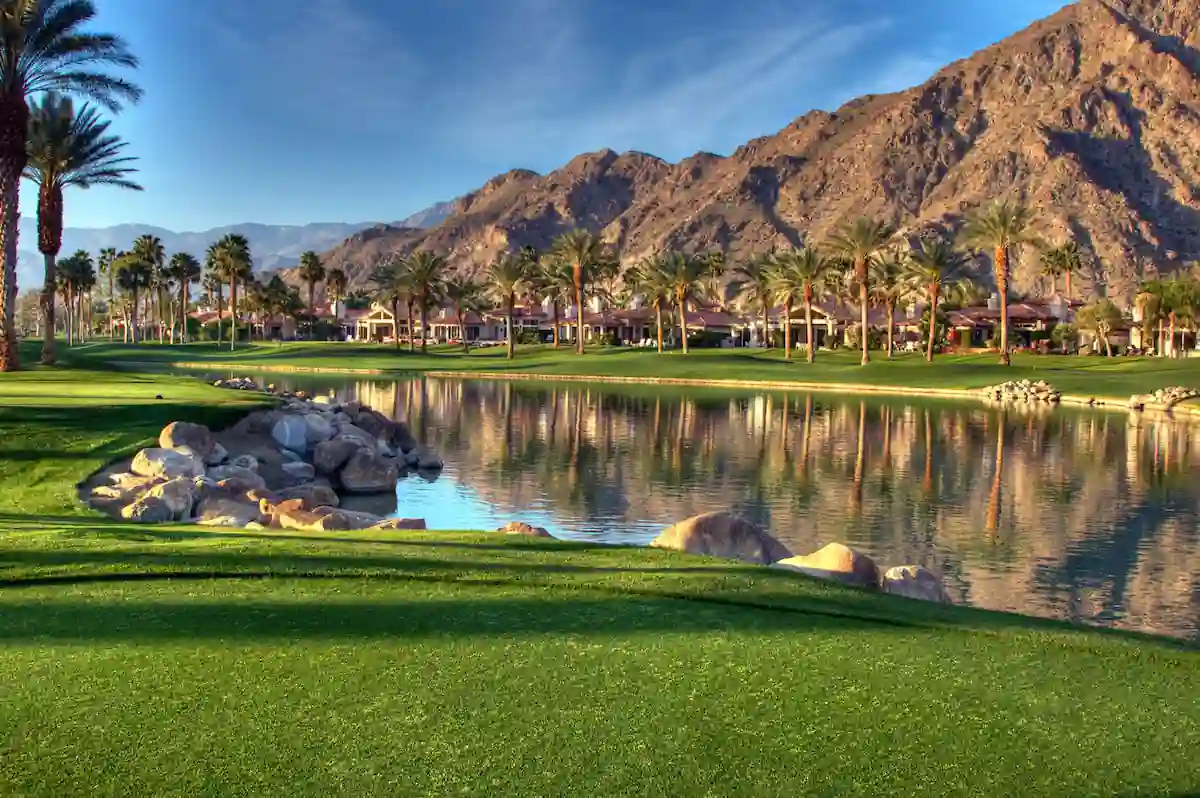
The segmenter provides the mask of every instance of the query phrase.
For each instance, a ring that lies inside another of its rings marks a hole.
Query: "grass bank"
[[[878,795],[914,789],[938,794],[1181,795],[1200,789],[1200,768],[1190,742],[1200,736],[1200,652],[1176,642],[1072,628],[1050,622],[875,596],[767,569],[664,552],[457,533],[305,535],[140,527],[102,519],[75,504],[73,486],[101,463],[151,439],[166,421],[183,417],[220,424],[251,399],[177,378],[45,369],[0,379],[0,795],[402,795],[407,794]]]
[[[514,361],[505,360],[502,346],[465,353],[455,347],[433,347],[426,356],[382,345],[351,343],[253,343],[231,352],[214,344],[154,345],[88,344],[66,354],[75,363],[96,366],[113,363],[175,365],[235,369],[390,374],[426,372],[524,377],[696,381],[715,383],[826,386],[840,389],[923,390],[933,393],[965,391],[1016,379],[1044,379],[1071,397],[1124,401],[1133,394],[1176,385],[1200,388],[1200,359],[1114,358],[1016,355],[1012,367],[1000,366],[994,355],[939,356],[931,365],[919,355],[903,355],[889,361],[880,356],[863,368],[854,352],[821,353],[814,365],[800,360],[786,363],[778,351],[746,350],[695,350],[687,355],[623,348],[594,348],[581,358],[569,350],[542,346],[520,348]]]

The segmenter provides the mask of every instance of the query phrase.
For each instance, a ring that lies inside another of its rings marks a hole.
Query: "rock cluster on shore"
[[[713,512],[694,517],[665,528],[649,545],[655,547],[767,565],[859,587],[939,603],[950,603],[950,598],[938,576],[922,566],[906,565],[881,570],[869,556],[842,544],[832,543],[807,556],[794,556],[787,547],[767,532],[745,519],[727,512]]]
[[[1130,410],[1142,411],[1148,406],[1170,409],[1182,401],[1200,396],[1200,391],[1182,386],[1176,386],[1156,390],[1148,394],[1130,396],[1129,405]]]
[[[433,451],[416,443],[405,425],[356,402],[338,403],[326,395],[309,399],[288,395],[281,407],[252,412],[229,429],[216,434],[203,425],[175,421],[162,430],[157,447],[140,450],[128,463],[111,467],[93,479],[86,496],[92,506],[126,520],[150,523],[186,521],[204,525],[247,528],[268,527],[324,531],[372,528],[422,529],[423,519],[393,519],[340,509],[340,495],[394,492],[399,474],[406,468],[437,471],[443,463]],[[249,390],[238,383],[226,387]]]
[[[980,394],[986,399],[1006,403],[1042,403],[1049,404],[1061,402],[1061,393],[1052,386],[1044,381],[1019,380],[1011,381],[981,389]]]

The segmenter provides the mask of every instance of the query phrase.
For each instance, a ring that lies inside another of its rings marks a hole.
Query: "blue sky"
[[[496,174],[518,166],[548,172],[582,151],[639,149],[674,161],[700,150],[726,154],[752,137],[773,133],[812,108],[831,109],[862,93],[897,90],[922,82],[940,68],[1062,7],[1062,0],[906,0],[783,0],[731,3],[714,0],[301,0],[98,0],[97,28],[123,35],[144,63],[136,76],[147,96],[113,124],[140,159],[142,194],[104,188],[70,192],[66,202],[66,225],[86,228],[138,221],[183,231],[241,222],[276,224],[397,220],[432,203],[468,192]],[[35,195],[27,187],[22,211],[33,214]]]

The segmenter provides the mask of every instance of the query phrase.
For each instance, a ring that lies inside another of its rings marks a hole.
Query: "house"
[[[354,339],[360,341],[390,342],[399,339],[407,339],[410,335],[412,325],[406,314],[406,308],[400,308],[401,315],[397,318],[390,308],[375,302],[367,312],[356,319]]]

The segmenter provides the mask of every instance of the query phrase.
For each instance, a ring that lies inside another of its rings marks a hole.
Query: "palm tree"
[[[180,342],[187,343],[187,312],[191,285],[201,278],[201,266],[195,257],[185,252],[173,254],[166,271],[179,290],[178,301],[178,315],[180,330]]]
[[[871,293],[876,303],[884,307],[887,322],[886,341],[886,357],[892,359],[894,352],[895,305],[908,293],[909,287],[905,280],[905,264],[904,257],[899,251],[888,251],[880,256],[875,262],[871,271]]]
[[[407,262],[403,259],[392,255],[376,265],[367,280],[375,289],[374,295],[375,301],[390,307],[393,317],[393,335],[395,348],[399,350],[400,345],[398,309],[402,301],[409,302],[409,315],[410,349],[412,338],[411,292],[408,285]]]
[[[107,135],[109,123],[100,120],[96,111],[86,104],[77,113],[71,100],[48,92],[39,103],[33,103],[29,125],[28,162],[23,175],[38,186],[38,247],[44,258],[45,273],[42,303],[46,329],[40,361],[52,365],[55,361],[54,315],[55,307],[54,295],[56,259],[62,244],[63,214],[63,190],[69,186],[85,189],[93,185],[115,185],[134,190],[142,189],[126,177],[135,170],[129,165],[135,159],[119,155],[126,145],[119,137]]]
[[[74,296],[78,281],[77,273],[78,266],[73,256],[60,261],[55,271],[55,280],[54,287],[51,291],[52,301],[55,291],[61,299],[64,307],[63,323],[68,346],[72,346],[74,342],[75,306]],[[45,299],[45,288],[43,288],[43,307]],[[49,326],[49,318],[43,321]]]
[[[769,268],[774,256],[773,250],[770,254],[757,255],[734,266],[732,284],[734,293],[745,303],[761,312],[762,330],[761,346],[769,347],[769,312],[772,302],[772,294],[769,281]]]
[[[629,278],[635,290],[641,293],[655,312],[657,352],[662,355],[664,348],[664,333],[663,312],[672,297],[672,287],[661,256],[657,255],[644,258],[634,266]]]
[[[1017,254],[1020,248],[1027,244],[1039,244],[1039,239],[1033,231],[1033,211],[1024,203],[1004,200],[994,202],[968,216],[960,235],[964,246],[973,251],[990,250],[993,255],[996,283],[1000,301],[1001,364],[1008,365],[1012,362],[1008,347],[1008,313],[1009,257]]]
[[[419,252],[408,258],[408,273],[412,288],[412,296],[421,314],[421,350],[423,354],[427,352],[428,326],[428,311],[440,301],[446,263],[445,256],[431,252]]]
[[[967,259],[947,241],[938,239],[933,241],[923,240],[909,255],[906,272],[908,282],[913,292],[924,291],[928,302],[929,327],[926,345],[926,360],[931,363],[934,358],[934,345],[937,329],[937,315],[941,298],[943,285],[960,278]]]
[[[518,296],[527,290],[530,273],[530,265],[526,259],[509,255],[502,255],[489,266],[487,275],[492,291],[503,303],[506,315],[507,345],[506,358],[512,360],[515,356],[514,307]]]
[[[115,270],[113,264],[117,255],[115,248],[101,248],[97,263],[100,274],[107,278],[107,293],[106,298],[108,305],[109,327],[109,336],[111,340],[115,335],[115,322],[114,311],[116,303],[115,282]]]
[[[241,234],[227,234],[216,243],[218,275],[228,283],[230,288],[230,305],[231,319],[230,352],[235,349],[238,327],[238,314],[237,291],[239,283],[243,283],[252,278],[252,258],[248,240]],[[220,317],[217,322],[220,326]]]
[[[540,258],[540,268],[535,285],[542,297],[550,299],[553,328],[552,333],[552,347],[559,348],[561,344],[561,309],[565,300],[569,304],[574,289],[572,265],[555,252],[550,252]]]
[[[217,344],[221,343],[223,335],[222,317],[223,313],[223,288],[222,263],[223,257],[216,241],[206,249],[203,283],[206,291],[214,298],[217,315]]]
[[[153,235],[145,234],[134,240],[131,251],[149,264],[151,269],[149,289],[146,293],[147,311],[148,321],[155,324],[154,308],[156,299],[155,294],[159,292],[163,279],[165,252],[161,239]],[[162,338],[160,325],[158,338]]]
[[[1073,300],[1072,276],[1083,268],[1084,254],[1077,241],[1070,239],[1057,248],[1059,265],[1065,277],[1065,287],[1068,301]]]
[[[330,268],[326,275],[326,284],[327,292],[331,298],[331,311],[337,314],[337,308],[346,292],[348,281],[345,271],[339,268]]]
[[[714,250],[698,256],[704,263],[704,270],[702,291],[704,299],[723,311],[727,300],[726,291],[727,262],[725,253],[719,250]]]
[[[121,290],[131,296],[128,330],[133,343],[137,343],[139,338],[138,300],[140,294],[150,286],[152,275],[152,265],[135,252],[120,254],[114,264],[117,275],[117,283]]]
[[[78,329],[82,335],[82,340],[86,340],[90,332],[91,296],[97,282],[97,276],[95,266],[90,254],[85,250],[79,249],[71,257],[75,264],[75,282],[78,293],[77,312],[79,318]],[[87,316],[85,319],[84,302],[85,297],[87,301]]]
[[[553,245],[554,252],[566,263],[570,264],[576,314],[576,352],[582,355],[585,350],[584,336],[585,326],[584,320],[585,308],[584,304],[587,285],[592,273],[608,259],[603,244],[599,238],[586,230],[575,229],[560,236]]]
[[[814,247],[806,247],[800,250],[781,253],[773,257],[769,273],[769,284],[776,302],[782,306],[785,338],[785,360],[791,360],[791,312],[796,300],[800,299],[804,303],[807,347],[807,362],[812,363],[815,359],[815,343],[812,313],[813,302],[817,295],[825,290],[825,282],[830,270],[830,262]]]
[[[320,282],[326,278],[326,271],[317,253],[312,251],[306,251],[300,257],[298,275],[307,285],[308,293],[309,333],[310,340],[314,337],[315,321],[316,317],[315,308],[315,296],[316,284]]]
[[[137,101],[142,92],[133,84],[100,71],[106,67],[136,68],[137,62],[122,39],[112,35],[91,33],[83,29],[96,15],[92,0],[4,0],[0,5],[0,202],[3,206],[3,218],[0,222],[0,254],[3,258],[0,282],[0,372],[19,369],[16,332],[14,324],[17,296],[16,278],[20,181],[28,161],[27,141],[30,115],[28,97],[45,92],[59,92],[91,98],[113,111],[120,110],[120,100]]]
[[[687,303],[694,298],[708,266],[702,258],[680,252],[670,252],[663,259],[662,268],[675,303],[681,336],[683,354],[688,354],[688,330],[686,317]]]
[[[862,366],[869,363],[868,307],[870,267],[880,251],[886,248],[895,236],[895,229],[885,222],[866,217],[862,217],[844,226],[832,236],[828,244],[831,250],[847,260],[853,268],[853,275],[858,291],[861,321]]]
[[[1050,294],[1057,294],[1057,279],[1064,273],[1062,251],[1060,247],[1051,247],[1042,250],[1040,261],[1041,265],[1042,274],[1050,279]]]
[[[459,323],[461,342],[464,353],[469,354],[470,349],[467,337],[466,314],[478,309],[482,286],[472,277],[453,277],[445,282],[444,289],[445,298],[453,307]]]

